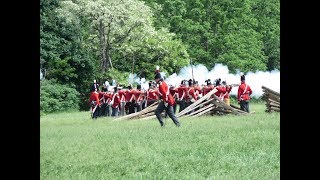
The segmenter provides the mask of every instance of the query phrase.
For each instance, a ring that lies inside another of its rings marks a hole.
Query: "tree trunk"
[[[106,70],[108,70],[109,66],[110,65],[113,70],[113,67],[111,59],[111,55],[110,51],[111,47],[110,39],[111,27],[111,23],[113,19],[113,17],[108,24],[108,29],[106,41],[106,54],[108,61],[106,61]]]
[[[103,74],[106,71],[107,63],[106,44],[105,31],[104,26],[102,22],[102,20],[100,20],[99,31],[100,47],[101,58],[100,69]]]
[[[108,61],[106,61],[106,71],[109,67],[109,64],[112,69],[113,69],[112,61],[111,60],[110,49],[109,44],[106,49],[106,54]]]

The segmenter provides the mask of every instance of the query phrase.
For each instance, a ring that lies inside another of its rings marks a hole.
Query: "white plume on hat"
[[[156,66],[156,70],[159,70],[160,67],[158,66]]]

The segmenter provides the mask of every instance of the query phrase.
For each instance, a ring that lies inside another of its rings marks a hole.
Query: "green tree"
[[[117,63],[117,68],[125,71],[129,69],[132,70],[127,72],[138,74],[138,76],[147,78],[151,80],[154,76],[155,65],[159,65],[161,67],[161,71],[171,74],[180,70],[184,66],[188,64],[189,56],[186,49],[187,49],[180,40],[174,39],[175,35],[174,33],[169,33],[167,29],[163,28],[158,30],[153,29],[152,31],[145,32],[144,36],[138,40],[125,43],[117,49],[119,54],[123,54],[123,58],[118,58]],[[119,62],[124,60],[133,63],[126,63],[127,67],[123,68],[123,63]]]
[[[256,0],[252,2],[252,11],[254,16],[257,17],[258,22],[257,31],[262,34],[262,39],[264,43],[264,47],[263,50],[267,57],[268,57],[267,62],[267,67],[268,71],[276,69],[280,70],[280,0],[261,1],[263,0]]]
[[[216,63],[223,63],[232,66],[228,68],[233,72],[237,69],[243,69],[243,71],[270,70],[278,67],[280,59],[279,56],[279,25],[280,21],[279,16],[279,0],[266,1],[258,0],[251,1],[247,0],[231,1],[233,0],[184,0],[186,1],[176,0],[172,1],[166,0],[154,1],[156,0],[146,0],[153,8],[162,12],[158,12],[160,19],[155,19],[156,25],[161,26],[161,22],[167,22],[170,24],[164,23],[164,26],[169,27],[170,31],[175,33],[182,41],[188,47],[187,51],[195,63],[203,63],[210,69]],[[246,35],[250,41],[245,39]]]
[[[88,88],[93,78],[96,67],[94,60],[97,56],[95,55],[94,50],[90,45],[88,47],[88,26],[86,25],[87,21],[81,20],[82,24],[81,28],[75,24],[68,23],[64,18],[60,18],[55,11],[59,6],[59,1],[55,0],[41,0],[40,3],[40,64],[42,68],[46,70],[46,79],[55,79],[57,83],[67,85],[70,87],[74,88],[80,93],[82,101],[79,107],[87,109],[85,101],[87,97]]]
[[[113,0],[109,1],[104,0],[92,1],[83,1],[79,0],[74,2],[70,1],[62,1],[61,8],[56,11],[70,23],[80,23],[79,17],[85,17],[90,21],[91,33],[94,42],[97,46],[99,50],[101,59],[100,64],[101,69],[99,77],[107,77],[109,64],[111,68],[115,67],[119,70],[129,72],[142,72],[150,77],[155,65],[155,60],[160,65],[166,68],[162,69],[171,72],[176,71],[188,62],[188,55],[185,47],[180,40],[174,39],[174,33],[169,33],[163,28],[156,30],[153,26],[152,20],[153,16],[151,9],[142,2],[133,0],[125,1],[117,1]]]
[[[69,1],[61,1],[61,8],[56,11],[68,21],[75,23],[79,23],[79,17],[86,17],[90,22],[90,26],[93,31],[91,35],[99,39],[99,48],[101,61],[100,62],[100,67],[101,73],[105,73],[109,67],[113,68],[112,57],[112,49],[125,41],[130,41],[133,31],[139,27],[147,30],[152,24],[151,18],[152,14],[150,8],[140,1],[132,0],[121,1],[115,0],[101,0],[91,1],[85,0]]]

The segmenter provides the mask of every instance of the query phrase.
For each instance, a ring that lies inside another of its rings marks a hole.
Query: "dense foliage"
[[[75,91],[77,90],[68,86],[60,84],[55,81],[51,80],[48,81],[44,81],[42,85],[41,84],[40,95],[40,109],[41,113],[45,113],[60,112],[72,109],[77,110],[79,109],[80,96],[79,92]]]
[[[215,63],[221,63],[227,65],[229,69],[234,73],[237,68],[244,72],[259,70],[270,70],[279,69],[280,55],[280,0],[265,1],[261,0],[238,0],[236,1],[228,0],[147,0],[145,1],[156,10],[155,24],[160,27],[163,26],[169,28],[170,32],[174,32],[188,47],[188,52],[195,62],[205,64],[208,68],[212,68]]]
[[[217,62],[228,66],[230,72],[234,72],[239,68],[242,72],[280,69],[280,0],[265,1],[261,0],[148,0],[141,1],[132,0],[40,0],[40,67],[46,70],[45,80],[54,79],[56,83],[68,86],[79,92],[80,101],[79,106],[81,110],[87,110],[86,101],[88,97],[89,84],[96,78],[100,83],[115,77],[124,84],[130,72],[151,80],[156,65],[160,66],[162,71],[171,74],[180,70],[183,66],[188,65],[191,58],[194,64],[203,64],[211,69]]]

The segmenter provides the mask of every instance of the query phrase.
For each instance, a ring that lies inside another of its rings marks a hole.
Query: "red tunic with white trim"
[[[226,87],[221,85],[217,86],[216,85],[217,92],[213,93],[221,100],[223,100],[224,97],[223,97],[226,92]]]
[[[105,102],[105,103],[109,104],[111,102],[112,94],[111,92],[105,92],[104,96]]]
[[[210,84],[212,85],[207,85],[203,87],[203,92],[202,90],[203,96],[210,92],[210,91],[214,89],[214,85]]]
[[[133,94],[134,90],[133,89],[125,91],[125,101],[128,102],[132,102],[133,99],[134,101],[134,95]]]
[[[147,98],[148,96],[147,100],[158,100],[159,99],[158,95],[159,97],[159,93],[157,89],[148,89],[148,93]]]
[[[187,95],[186,100],[187,101],[191,101],[192,99],[193,102],[197,100],[198,97],[197,97],[194,87],[188,87]]]
[[[228,85],[226,87],[226,92],[224,96],[224,99],[228,99],[231,91],[232,90],[232,86]]]
[[[114,108],[118,108],[120,103],[120,97],[118,93],[119,92],[115,93],[114,93],[112,97],[111,104],[112,104],[111,107]]]
[[[105,103],[104,96],[105,92],[98,91],[100,92],[98,92],[99,94],[98,98],[99,96],[99,100],[101,104]]]
[[[175,101],[172,95],[170,94],[168,85],[163,81],[160,81],[159,84],[159,89],[158,89],[160,96],[162,96],[163,101],[167,103],[172,106],[173,105],[175,104]]]
[[[95,104],[99,106],[100,104],[99,97],[99,93],[95,91],[93,92],[91,92],[89,100],[91,101],[89,102],[95,101]],[[92,110],[94,108],[93,106]]]
[[[178,93],[177,88],[176,88],[172,86],[169,88],[170,93],[173,97],[174,99],[177,98]]]
[[[199,85],[195,85],[194,87],[196,95],[197,96],[199,96],[199,94],[202,94],[202,89]]]
[[[125,90],[119,90],[118,93],[120,97],[120,102],[125,102]]]
[[[134,97],[136,101],[136,103],[138,103],[142,101],[143,99],[143,91],[137,89],[136,88],[133,92]]]
[[[177,89],[178,93],[178,99],[181,100],[185,99],[187,94],[187,87],[185,85],[181,84]]]
[[[237,97],[238,101],[243,100],[250,100],[250,96],[252,93],[252,91],[249,85],[245,84],[245,82],[241,82],[241,84],[238,89],[238,92]]]

